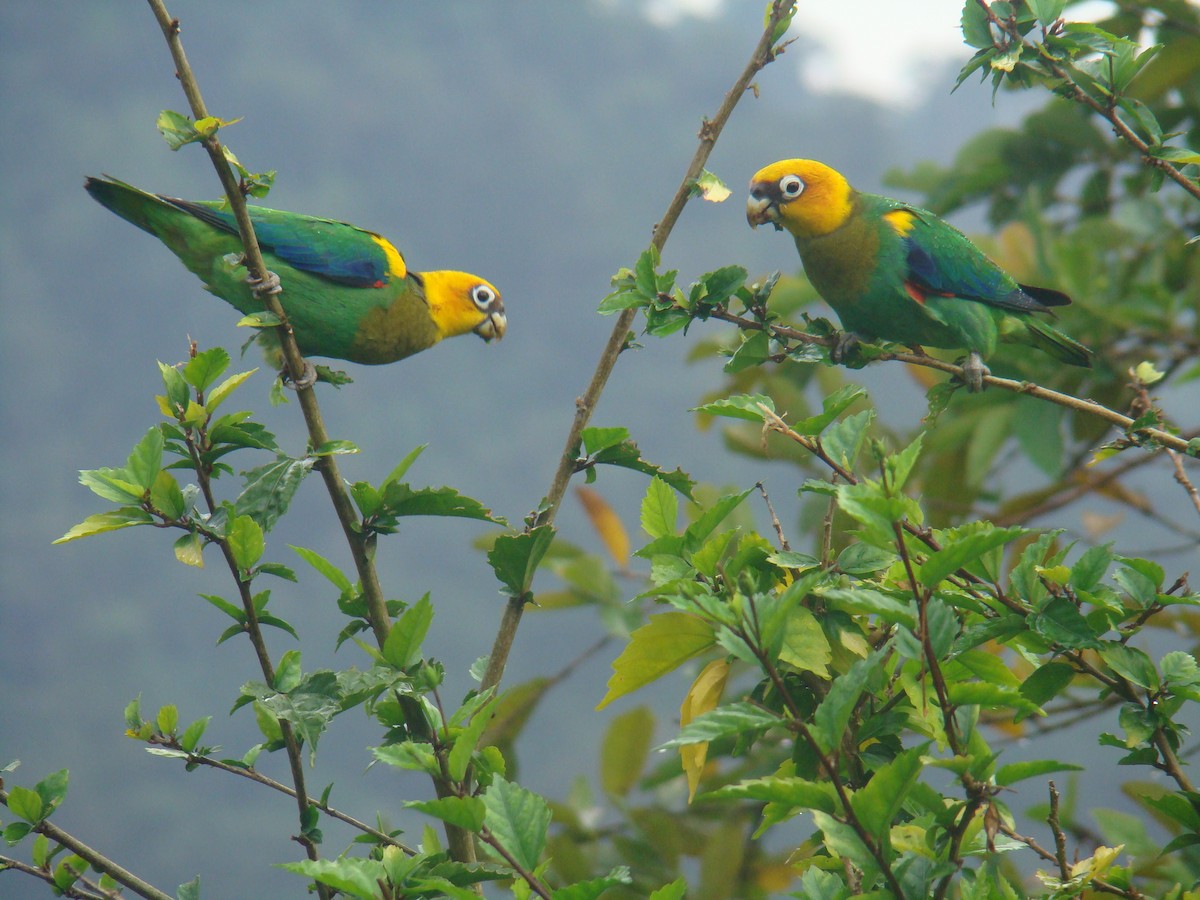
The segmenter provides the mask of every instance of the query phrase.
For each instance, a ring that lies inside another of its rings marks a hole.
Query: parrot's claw
[[[317,370],[309,360],[304,359],[304,369],[300,377],[293,379],[289,377],[286,371],[283,374],[283,383],[289,388],[296,391],[304,389],[310,388],[318,381],[318,374]]]
[[[971,350],[965,362],[962,363],[963,381],[970,393],[979,393],[984,389],[983,378],[991,375],[990,370],[983,361],[978,352]]]
[[[251,276],[247,276],[246,280],[255,296],[261,300],[267,296],[281,293],[282,289],[280,280],[277,274],[268,270],[262,279]]]
[[[850,330],[837,333],[833,346],[830,351],[830,360],[836,364],[840,364],[856,349],[860,342],[859,336]]]

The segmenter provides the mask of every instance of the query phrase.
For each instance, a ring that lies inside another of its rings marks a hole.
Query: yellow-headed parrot
[[[969,351],[964,370],[969,390],[978,391],[988,370],[982,361],[993,353],[999,340],[1031,345],[1070,365],[1090,367],[1091,351],[1035,316],[1071,302],[1059,291],[1018,284],[959,231],[929,211],[883,196],[858,192],[835,170],[815,160],[791,159],[770,164],[752,176],[746,216],[752,227],[769,222],[778,230],[785,229],[793,236],[809,281],[836,312],[848,334],[840,338],[832,356],[837,362],[856,338],[888,340],[916,347],[923,345]]]
[[[413,272],[393,244],[378,234],[343,222],[250,206],[251,219],[268,268],[280,277],[281,301],[302,353],[368,364],[385,364],[408,357],[449,337],[474,332],[487,341],[504,337],[507,320],[499,291],[484,278],[458,271]],[[111,178],[87,178],[85,188],[100,204],[161,240],[215,294],[248,315],[264,308],[248,281],[232,210],[220,202],[195,202],[152,194]]]

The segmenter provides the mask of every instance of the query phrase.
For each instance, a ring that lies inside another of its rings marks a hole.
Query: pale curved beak
[[[507,321],[503,306],[497,302],[484,320],[473,330],[486,342],[502,339],[506,333]]]
[[[779,214],[778,207],[769,197],[753,190],[747,200],[746,209],[746,215],[749,225],[753,228],[763,224],[773,224],[778,230],[779,226],[778,222]]]

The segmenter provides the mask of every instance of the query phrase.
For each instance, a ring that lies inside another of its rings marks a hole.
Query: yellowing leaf
[[[646,706],[639,706],[614,718],[603,738],[600,762],[600,775],[603,788],[611,797],[625,797],[634,788],[641,777],[651,746],[655,721],[653,713]]]
[[[1157,382],[1163,378],[1165,374],[1157,369],[1150,361],[1143,361],[1136,366],[1136,368],[1130,370],[1131,375],[1144,386],[1148,386]]]
[[[650,617],[646,625],[634,631],[627,646],[613,663],[613,674],[608,681],[606,694],[596,708],[601,709],[616,699],[652,682],[715,644],[715,636],[712,628],[700,618],[684,612],[668,612]]]
[[[730,668],[727,660],[723,658],[711,662],[701,671],[689,689],[681,706],[680,725],[685,726],[698,716],[717,707],[724,689]],[[690,804],[697,790],[706,761],[708,741],[683,745],[679,749],[683,769],[687,777],[689,793],[688,800]]]
[[[829,641],[820,624],[810,610],[798,606],[789,616],[785,626],[784,640],[780,652],[780,659],[797,669],[811,672],[822,678],[829,678],[828,664],[832,661],[832,652]]]
[[[577,495],[591,524],[600,537],[613,560],[623,569],[628,566],[630,551],[630,544],[628,536],[619,518],[613,509],[595,490],[585,487],[578,487]]]
[[[695,181],[694,189],[702,199],[715,203],[724,202],[731,194],[730,189],[714,174],[705,169]]]

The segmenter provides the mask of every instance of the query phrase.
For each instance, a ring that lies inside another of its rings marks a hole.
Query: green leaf
[[[265,545],[262,528],[254,519],[247,515],[238,515],[231,522],[226,536],[226,540],[235,563],[241,569],[248,570],[261,558]]]
[[[961,26],[965,43],[970,47],[989,49],[993,48],[993,40],[986,10],[982,9],[979,3],[969,0],[964,4],[961,20]]]
[[[166,392],[167,405],[170,411],[169,415],[174,418],[177,410],[186,407],[190,397],[190,393],[188,385],[178,368],[157,361]]]
[[[280,868],[336,889],[350,897],[360,900],[372,900],[379,895],[379,883],[385,880],[383,864],[379,861],[354,857],[341,857],[337,859],[303,860],[276,865]]]
[[[662,745],[660,749],[675,749],[681,746],[732,737],[781,725],[785,722],[776,714],[750,702],[734,702],[703,713],[681,728],[678,736]]]
[[[995,777],[997,784],[1001,786],[1009,786],[1019,781],[1061,771],[1082,771],[1086,767],[1078,765],[1051,760],[1033,760],[1014,763],[1002,766],[997,771]]]
[[[170,704],[161,706],[156,717],[156,725],[159,731],[165,735],[174,735],[178,726],[178,711],[175,705]]]
[[[288,693],[294,690],[301,684],[303,677],[301,665],[301,654],[299,650],[289,650],[283,654],[276,668],[275,677],[273,687],[280,693]]]
[[[616,717],[610,724],[602,741],[599,766],[602,787],[609,796],[625,798],[637,784],[642,774],[651,747],[655,720],[653,713],[646,706],[638,706]]]
[[[699,617],[684,612],[666,612],[650,617],[646,624],[632,633],[628,644],[612,665],[613,673],[608,682],[606,694],[596,708],[601,709],[612,701],[656,680],[715,644],[715,634],[711,626]]]
[[[804,607],[796,607],[788,617],[785,624],[782,644],[779,653],[779,660],[798,670],[812,672],[821,678],[829,678],[828,666],[833,657],[831,645],[820,623],[810,610]]]
[[[68,789],[69,773],[68,769],[61,769],[45,777],[35,785],[35,789],[42,801],[42,818],[49,817],[65,798]]]
[[[829,691],[814,713],[812,732],[823,752],[828,753],[839,746],[854,709],[872,675],[877,673],[880,663],[880,654],[876,651],[852,664],[846,673],[834,679]]]
[[[1031,626],[1034,631],[1046,639],[1072,649],[1099,648],[1099,644],[1095,630],[1071,601],[1064,597],[1055,597],[1048,601],[1041,611],[1032,616]]]
[[[156,121],[156,126],[171,150],[176,151],[186,144],[202,140],[204,136],[197,131],[194,124],[189,118],[171,110],[163,110],[159,115]]]
[[[236,324],[236,327],[246,327],[261,328],[274,327],[282,324],[282,319],[273,312],[267,310],[263,310],[243,316]]]
[[[847,384],[822,399],[822,412],[816,415],[804,418],[792,424],[792,430],[804,435],[815,436],[824,431],[838,416],[859,399],[866,396],[866,392],[861,386],[854,384]]]
[[[1106,642],[1099,648],[1099,655],[1116,673],[1139,687],[1151,690],[1157,690],[1159,686],[1158,674],[1152,661],[1147,654],[1136,648],[1116,642]]]
[[[440,765],[431,745],[412,741],[404,741],[399,743],[370,748],[374,757],[385,764],[408,770],[421,771],[436,777],[441,777]]]
[[[448,756],[448,769],[451,780],[460,782],[464,778],[474,752],[484,732],[491,722],[496,708],[496,699],[492,698],[472,715],[469,724],[458,733]]]
[[[1061,17],[1067,0],[1026,0],[1027,5],[1042,27],[1048,28]]]
[[[611,465],[629,469],[660,478],[684,496],[691,499],[694,483],[690,477],[679,468],[669,473],[657,465],[643,458],[636,443],[627,439],[613,440],[617,431],[627,436],[625,429],[586,429],[584,433],[584,445],[588,452],[587,465]],[[589,431],[594,445],[588,446]]]
[[[230,357],[227,351],[220,347],[215,347],[199,352],[186,363],[182,372],[184,379],[197,391],[204,391],[223,373],[230,363]]]
[[[189,752],[194,751],[200,739],[203,735],[211,719],[211,716],[206,716],[189,724],[182,735],[179,740],[180,746],[185,750]]]
[[[422,644],[433,619],[433,608],[428,592],[419,601],[408,608],[390,628],[382,650],[383,658],[395,668],[405,670],[420,660]]]
[[[867,784],[852,796],[851,805],[862,824],[873,836],[880,837],[888,832],[906,799],[909,792],[917,781],[923,769],[921,757],[925,747],[921,746],[906,750],[898,754],[895,759],[878,769]]]
[[[641,253],[634,267],[634,283],[638,293],[648,300],[656,299],[658,292],[658,282],[655,271],[659,263],[659,251],[652,245]]]
[[[488,561],[502,586],[502,593],[514,599],[525,598],[530,588],[534,573],[553,540],[555,532],[551,525],[539,525],[528,531],[518,534],[505,534],[498,537],[487,555]]]
[[[744,267],[737,265],[731,265],[717,269],[702,276],[701,281],[705,289],[704,302],[713,305],[726,303],[744,283],[749,275]]]
[[[764,407],[771,412],[775,412],[774,403],[770,397],[762,394],[742,394],[728,397],[694,408],[690,411],[711,415],[742,419],[757,422],[764,422],[764,413],[760,407]]]
[[[1020,692],[1029,700],[1039,706],[1044,705],[1064,690],[1074,678],[1075,672],[1072,666],[1064,662],[1052,661],[1041,666],[1022,682]]]
[[[469,518],[504,525],[504,520],[496,516],[479,501],[461,494],[452,487],[429,487],[413,490],[407,483],[387,482],[382,491],[382,505],[378,514],[398,518],[410,516],[433,516]]]
[[[259,370],[255,368],[250,370],[233,375],[224,380],[207,395],[205,404],[210,414],[234,391],[250,377]]]
[[[11,812],[32,825],[37,825],[44,819],[48,812],[45,807],[44,802],[38,792],[21,786],[13,786],[9,792],[7,805]]]
[[[667,483],[658,477],[651,478],[641,505],[640,519],[643,530],[652,538],[657,538],[674,535],[678,513],[678,502],[675,494]]]
[[[151,489],[162,466],[162,458],[164,443],[163,433],[159,427],[155,426],[149,429],[130,454],[125,467],[129,480],[140,487],[143,492]]]
[[[486,812],[485,801],[477,797],[447,797],[433,800],[410,802],[405,804],[406,807],[419,810],[472,833],[478,833],[484,824]]]
[[[347,593],[352,590],[352,583],[339,569],[319,554],[309,549],[293,545],[289,545],[297,554],[341,591]]]
[[[830,782],[817,782],[792,776],[770,776],[762,778],[742,781],[704,794],[704,799],[721,800],[747,799],[793,808],[820,810],[832,814],[839,809],[838,799]]]
[[[137,525],[152,524],[154,520],[150,514],[138,508],[128,507],[117,510],[93,515],[71,528],[62,536],[51,543],[59,544],[92,535]]]
[[[235,502],[235,507],[239,514],[250,517],[265,531],[270,531],[281,516],[285,513],[301,483],[313,468],[316,460],[311,457],[296,459],[284,456],[272,462],[245,472],[245,486]]]
[[[174,477],[167,470],[159,470],[150,492],[150,503],[152,507],[164,516],[167,520],[174,521],[182,518],[187,510],[183,493]]]
[[[756,331],[745,338],[723,368],[727,374],[735,374],[749,368],[761,365],[766,362],[770,355],[769,343],[770,339],[766,331]]]
[[[1016,527],[998,529],[994,528],[983,531],[977,531],[962,537],[955,537],[943,545],[941,549],[930,554],[920,567],[918,575],[920,582],[930,588],[934,588],[944,579],[994,549],[1003,546],[1025,533],[1023,528]]]
[[[837,561],[837,569],[846,574],[863,576],[869,575],[886,568],[892,564],[897,558],[896,553],[862,542],[857,542],[847,546],[839,555]]]
[[[501,777],[496,777],[483,796],[486,811],[485,824],[491,833],[520,866],[531,872],[536,868],[545,845],[546,835],[552,813],[543,798]]]
[[[1110,545],[1088,547],[1072,567],[1069,583],[1077,591],[1093,591],[1098,586],[1115,556]]]

